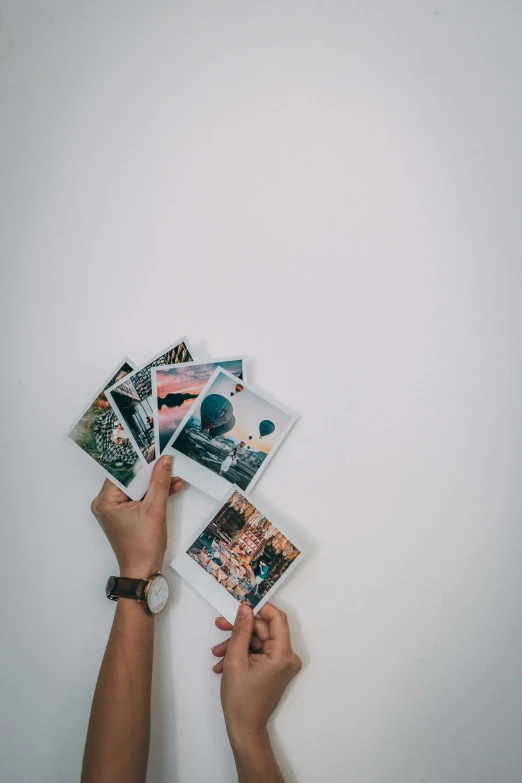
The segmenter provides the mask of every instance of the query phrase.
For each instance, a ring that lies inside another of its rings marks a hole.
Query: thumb
[[[240,604],[236,617],[228,647],[226,653],[226,661],[230,663],[242,664],[247,662],[249,653],[249,648],[254,628],[254,615],[252,609],[248,606],[244,604]]]
[[[145,499],[148,506],[166,506],[167,499],[169,495],[172,474],[173,462],[173,455],[165,455],[157,460],[152,472],[150,484]]]

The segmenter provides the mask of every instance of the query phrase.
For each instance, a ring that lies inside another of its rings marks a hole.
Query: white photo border
[[[306,552],[291,531],[286,529],[286,524],[281,527],[278,521],[274,521],[272,514],[266,514],[256,501],[252,500],[250,495],[234,484],[222,499],[218,502],[204,522],[186,543],[182,550],[170,563],[170,567],[177,573],[231,623],[234,623],[236,615],[240,602],[232,596],[226,588],[220,584],[187,554],[187,551],[199,537],[235,492],[237,491],[269,521],[274,525],[277,530],[287,537],[294,547],[299,550],[299,554],[273,586],[262,598],[252,611],[257,614],[264,604],[268,602],[294,569],[301,563]]]

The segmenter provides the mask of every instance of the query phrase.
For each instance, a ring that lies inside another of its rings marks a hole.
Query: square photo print
[[[269,518],[237,487],[232,487],[226,498],[183,552],[172,561],[171,566],[233,624],[239,603],[248,604],[256,613],[302,559],[304,550],[295,543],[295,538],[286,534]]]
[[[245,382],[238,384],[238,378],[218,367],[203,389],[165,449],[175,455],[176,474],[216,498],[221,499],[233,483],[245,491],[251,488],[260,477],[295,422],[298,415],[282,406],[263,392],[256,390]]]
[[[152,403],[151,368],[155,366],[173,364],[192,361],[192,356],[187,342],[185,338],[170,346],[141,367],[135,370],[106,390],[108,400],[122,422],[128,437],[138,451],[142,463],[151,464],[155,458],[154,421]]]
[[[112,482],[133,499],[140,499],[146,490],[148,482],[148,477],[141,461],[137,450],[129,438],[120,420],[110,405],[105,393],[108,388],[125,377],[134,370],[134,366],[128,359],[124,359],[112,373],[80,415],[66,434],[66,440],[78,447],[93,461]]]
[[[220,366],[235,376],[239,381],[246,380],[246,361],[244,356],[217,359],[209,362],[193,362],[175,365],[168,365],[152,368],[151,372],[155,436],[155,442],[157,446],[158,456],[162,453],[183,420],[187,412],[216,369]]]

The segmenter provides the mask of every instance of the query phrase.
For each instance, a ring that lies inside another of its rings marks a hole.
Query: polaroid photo
[[[105,393],[107,389],[134,371],[135,365],[127,358],[121,361],[95,395],[84,408],[82,414],[78,417],[65,435],[66,441],[81,449],[83,453],[90,457],[107,477],[133,500],[141,500],[147,489],[150,478],[150,471],[142,463],[138,452],[125,431],[121,421],[110,405]]]
[[[205,598],[227,619],[233,624],[240,603],[248,604],[256,614],[264,603],[269,600],[290,573],[303,558],[303,549],[297,544],[293,535],[289,537],[270,519],[235,485],[230,490],[201,528],[199,532],[172,562],[171,567]]]
[[[192,361],[193,357],[186,338],[182,339],[165,349],[144,365],[129,374],[106,390],[106,396],[117,415],[122,422],[129,439],[137,450],[143,464],[150,464],[155,460],[155,453],[154,425],[152,403],[151,368],[160,365],[168,365]]]
[[[207,362],[192,362],[179,365],[165,365],[151,369],[154,428],[154,433],[158,456],[162,454],[166,446],[173,436],[191,406],[218,366],[231,373],[240,381],[246,381],[246,357],[242,356],[217,359]]]
[[[259,479],[298,417],[295,413],[282,406],[263,392],[257,391],[245,382],[238,384],[238,378],[222,368],[217,368],[197,398],[164,450],[175,455],[176,474],[188,481],[217,499],[221,499],[232,483],[245,491],[250,490]]]

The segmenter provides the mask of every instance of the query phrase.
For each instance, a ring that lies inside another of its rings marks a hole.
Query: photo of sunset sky
[[[157,431],[159,446],[159,453],[162,453],[167,444],[195,400],[219,365],[239,379],[243,379],[243,359],[232,359],[230,360],[219,360],[215,362],[186,364],[164,366],[156,368],[157,406]]]

